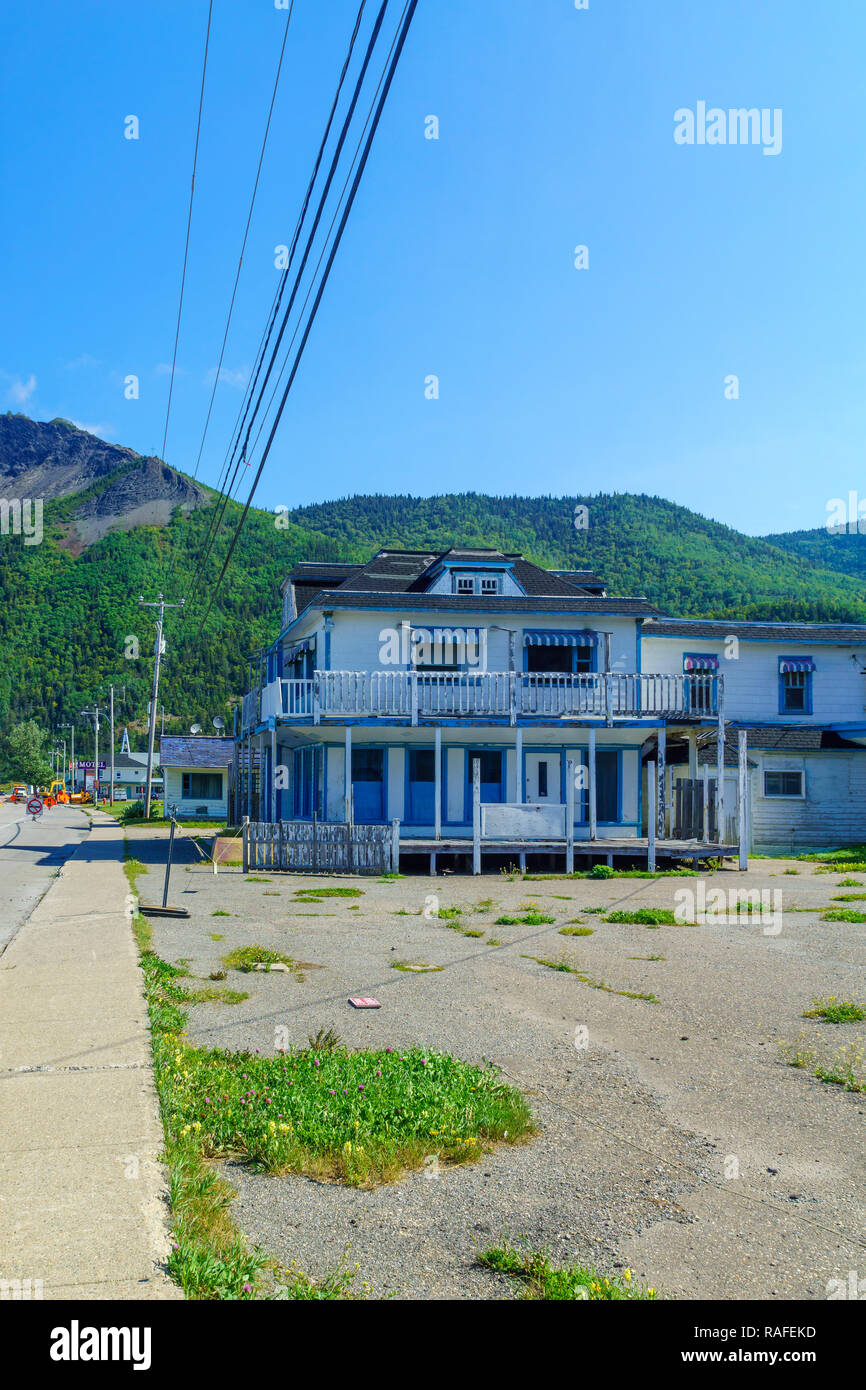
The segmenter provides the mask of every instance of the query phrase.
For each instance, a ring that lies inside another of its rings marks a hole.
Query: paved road
[[[0,805],[0,952],[16,933],[45,892],[58,871],[89,831],[87,817],[80,809],[57,806],[44,813],[36,824],[26,813],[26,804],[3,801]]]

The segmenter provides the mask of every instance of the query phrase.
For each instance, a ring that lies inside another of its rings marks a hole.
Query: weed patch
[[[537,926],[555,923],[555,916],[547,915],[535,910],[530,910],[519,916],[511,915],[502,915],[495,920],[495,925],[508,925]]]
[[[856,1003],[850,1000],[838,1000],[832,997],[815,999],[811,1009],[803,1013],[802,1018],[815,1018],[835,1024],[862,1020],[866,1019],[866,1005]]]
[[[861,924],[866,923],[866,913],[852,909],[833,909],[821,911],[821,920],[826,921],[841,921],[853,924]]]
[[[583,926],[564,926],[559,929],[558,934],[565,936],[584,937],[594,934],[594,929]]]
[[[659,908],[642,908],[631,911],[620,910],[609,913],[604,919],[607,923],[642,925],[652,929],[664,925],[688,925],[679,922],[672,910]]]
[[[657,1297],[655,1289],[634,1284],[630,1270],[626,1269],[621,1277],[603,1275],[593,1268],[575,1265],[554,1266],[546,1252],[527,1249],[522,1251],[507,1245],[482,1251],[477,1258],[481,1266],[509,1276],[520,1283],[524,1299],[536,1301],[654,1301]]]
[[[788,1043],[783,1041],[779,1043],[782,1059],[787,1065],[806,1070],[824,1083],[841,1085],[847,1091],[866,1094],[866,1066],[864,1062],[864,1038],[857,1038],[843,1045],[832,1053],[804,1034],[794,1042]]]

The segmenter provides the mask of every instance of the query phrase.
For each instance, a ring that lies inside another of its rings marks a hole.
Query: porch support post
[[[480,778],[480,759],[473,759],[473,875],[481,875],[481,819]]]
[[[400,826],[400,820],[396,818],[391,820],[391,870],[394,874],[399,872],[400,852],[399,832]]]
[[[705,844],[709,842],[709,764],[705,762],[703,765],[703,796],[702,800],[703,810],[703,840]]]
[[[263,733],[259,735],[259,773],[258,806],[258,819],[263,822],[266,818],[267,810],[265,799],[265,781],[264,777],[265,767],[265,737]]]
[[[657,812],[657,765],[650,761],[647,766],[648,802],[648,870],[654,872],[656,867],[656,834]]]
[[[591,727],[588,732],[588,790],[589,812],[589,831],[590,841],[595,841],[597,837],[597,798],[596,733],[595,728]]]
[[[275,723],[271,731],[271,796],[270,817],[271,823],[276,823],[277,819],[277,789],[276,785],[277,777],[277,748],[276,725]]]
[[[718,843],[723,845],[725,832],[724,817],[724,762],[725,740],[724,695],[724,677],[720,675],[717,679],[718,726],[717,731],[717,829]]]
[[[249,819],[252,815],[252,734],[247,735],[246,766],[245,770],[246,776],[246,814]]]
[[[441,727],[437,726],[435,730],[434,777],[434,836],[436,840],[441,839],[442,815],[442,734]],[[431,862],[435,864],[435,858]]]
[[[566,821],[565,831],[566,837],[566,872],[571,875],[574,865],[574,801],[575,779],[575,762],[571,759],[567,759],[566,766],[566,803],[565,807]]]
[[[516,769],[517,776],[516,787],[516,799],[519,804],[523,804],[525,799],[524,784],[523,727],[517,727],[515,733]],[[523,874],[526,870],[526,851],[521,851],[519,855],[519,868]]]
[[[347,724],[345,731],[344,793],[344,819],[347,825],[351,823],[352,817],[352,731],[351,726]]]
[[[658,798],[657,813],[657,831],[659,838],[664,838],[665,830],[666,792],[666,772],[667,768],[666,749],[666,726],[658,728],[658,763],[657,770],[658,774],[657,783]]]
[[[690,729],[686,732],[688,748],[688,776],[691,781],[697,778],[697,734],[694,729]]]
[[[747,731],[741,728],[738,732],[738,864],[740,871],[748,870],[748,775],[747,752]]]

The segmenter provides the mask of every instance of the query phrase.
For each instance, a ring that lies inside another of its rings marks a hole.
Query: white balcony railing
[[[595,718],[611,721],[616,718],[658,718],[712,716],[717,708],[718,677],[713,674],[597,673],[573,674],[560,673],[356,671],[318,671],[312,679],[277,680],[243,698],[242,725],[246,730],[269,718],[313,720],[368,718],[402,718],[414,724],[419,720],[470,717],[506,718],[515,723],[518,716],[545,719]]]

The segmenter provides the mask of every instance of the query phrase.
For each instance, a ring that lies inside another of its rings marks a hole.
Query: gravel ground
[[[498,1149],[473,1165],[414,1174],[391,1186],[363,1192],[295,1177],[277,1179],[227,1165],[238,1194],[234,1216],[250,1241],[319,1277],[347,1259],[374,1295],[416,1298],[510,1298],[507,1283],[473,1264],[476,1250],[501,1239],[522,1240],[609,1270],[626,1266],[665,1296],[683,1299],[825,1298],[828,1279],[866,1272],[863,1123],[866,1099],[779,1063],[778,1041],[807,1033],[838,1044],[866,1032],[864,1024],[828,1025],[800,1018],[818,995],[865,998],[866,926],[818,921],[845,872],[824,874],[788,861],[754,859],[748,875],[726,870],[705,880],[709,888],[781,890],[783,930],[773,937],[747,925],[648,928],[604,923],[588,908],[674,906],[674,893],[698,880],[510,881],[505,876],[330,880],[223,869],[216,878],[183,841],[169,901],[190,908],[191,921],[153,922],[156,950],[206,979],[232,947],[257,943],[312,963],[302,982],[286,975],[230,973],[226,984],[251,993],[240,1006],[202,1005],[190,1010],[190,1038],[202,1044],[273,1050],[331,1025],[349,1046],[422,1045],[496,1063],[528,1093],[541,1133],[525,1146]],[[130,832],[131,851],[154,869],[138,886],[156,901],[165,836],[157,832]],[[657,995],[654,1003],[596,989],[526,958],[565,959],[612,989]],[[494,926],[495,918],[528,902],[557,918],[552,927]],[[298,904],[293,895],[303,886],[358,886],[364,897]],[[462,925],[485,934],[471,939],[422,914],[434,893],[440,906],[460,906]],[[373,994],[383,1005],[379,1012],[356,1012],[346,1005],[349,994]],[[580,916],[595,932],[585,939],[559,936],[558,927]],[[391,968],[394,959],[443,966],[440,973],[408,974]],[[586,1029],[587,1047],[575,1046],[578,1028]]]

